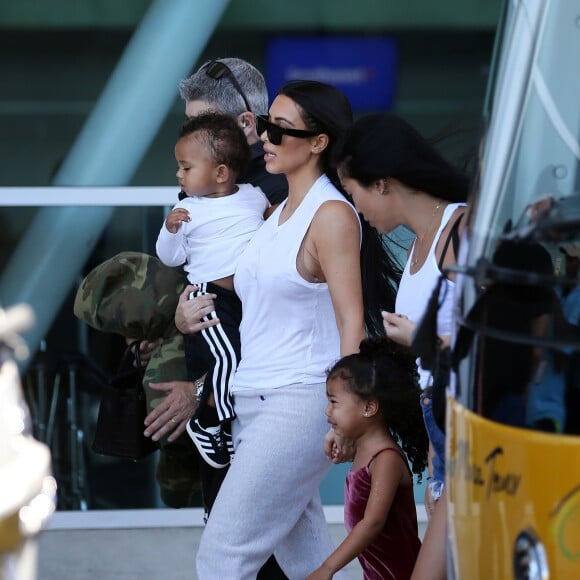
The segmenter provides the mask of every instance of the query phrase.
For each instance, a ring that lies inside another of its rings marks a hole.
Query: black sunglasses
[[[244,92],[232,71],[226,64],[218,60],[215,60],[208,63],[205,67],[206,74],[212,79],[219,80],[225,77],[228,78],[231,84],[242,98],[248,112],[252,112],[249,102]]]
[[[306,138],[315,136],[320,134],[320,131],[293,129],[282,127],[269,121],[266,115],[258,115],[256,118],[256,126],[258,135],[262,135],[266,131],[268,139],[272,145],[281,145],[283,135],[293,136],[299,138]]]

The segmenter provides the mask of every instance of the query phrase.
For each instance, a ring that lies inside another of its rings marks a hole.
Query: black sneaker
[[[222,469],[226,467],[230,464],[230,452],[228,448],[228,438],[231,446],[231,437],[223,431],[220,425],[204,427],[200,424],[198,418],[192,418],[186,426],[188,434],[196,446],[202,458],[211,466],[217,469]]]

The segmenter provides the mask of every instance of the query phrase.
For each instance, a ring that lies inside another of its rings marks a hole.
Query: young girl
[[[338,361],[329,372],[327,380],[327,418],[337,435],[356,441],[356,454],[345,484],[345,525],[349,534],[336,550],[313,572],[308,576],[307,580],[327,580],[357,556],[363,569],[365,579],[408,579],[411,575],[420,546],[413,490],[413,478],[406,459],[411,463],[413,472],[420,475],[426,467],[428,442],[423,422],[419,398],[421,392],[414,359],[408,350],[386,339],[374,338],[361,341],[359,353],[347,356]]]

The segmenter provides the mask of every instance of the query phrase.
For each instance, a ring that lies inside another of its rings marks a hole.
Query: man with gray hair
[[[278,204],[287,197],[287,184],[285,176],[270,174],[266,171],[262,143],[257,134],[255,119],[258,114],[268,114],[268,94],[263,76],[255,67],[246,61],[238,58],[222,58],[206,62],[189,77],[180,81],[179,92],[185,103],[185,116],[192,117],[204,111],[212,110],[228,114],[235,118],[244,132],[251,150],[251,159],[248,170],[238,180],[259,187],[263,190],[271,204]],[[192,383],[185,381],[153,383],[152,388],[166,395],[163,401],[159,403],[147,417],[145,434],[156,440],[166,436],[171,442],[185,432],[187,423],[196,409],[192,405]],[[141,351],[142,360],[147,360],[150,345],[142,342]],[[197,314],[197,301],[191,301],[191,309]],[[211,507],[214,498],[206,497]],[[210,311],[201,310],[200,314],[204,316]]]
[[[281,203],[287,197],[287,184],[284,176],[266,173],[263,146],[256,131],[255,116],[268,114],[268,93],[263,75],[252,65],[246,61],[238,58],[222,58],[207,62],[188,78],[182,80],[179,85],[180,96],[185,102],[185,113],[187,117],[193,117],[203,111],[211,109],[228,114],[235,118],[244,132],[251,149],[251,162],[247,173],[240,178],[240,182],[247,182],[262,189],[272,205]]]
[[[256,115],[268,114],[269,103],[266,84],[263,76],[253,65],[239,58],[221,58],[207,62],[188,78],[182,80],[179,85],[180,96],[185,102],[185,113],[188,118],[209,110],[228,114],[235,118],[245,135],[251,151],[251,159],[247,172],[238,179],[239,183],[248,183],[261,188],[272,205],[280,204],[287,196],[288,188],[285,176],[267,173],[265,166],[263,145],[256,131]],[[168,441],[173,441],[183,433],[197,406],[198,402],[192,402],[192,394],[196,391],[195,384],[201,384],[199,380],[195,382],[175,380],[150,384],[151,388],[166,397],[151,411],[146,420],[147,427],[145,434],[154,438],[168,437]],[[208,515],[228,469],[214,469],[202,460],[200,467],[202,494],[205,511]],[[259,572],[257,579],[280,580],[287,578],[272,555]],[[198,312],[199,307],[195,300],[189,301],[193,311]],[[195,287],[188,286],[183,293],[187,293]],[[209,311],[200,310],[200,314],[206,315]],[[148,346],[142,343],[141,349]]]

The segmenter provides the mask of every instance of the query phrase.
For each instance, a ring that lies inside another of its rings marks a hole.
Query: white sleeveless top
[[[442,233],[453,214],[460,207],[464,207],[464,203],[448,204],[444,210],[439,228],[437,231],[424,263],[420,269],[414,274],[410,274],[411,259],[407,260],[401,279],[396,297],[395,312],[406,316],[412,321],[416,323],[420,322],[426,310],[428,302],[441,274],[435,252],[436,247]],[[441,287],[439,302],[440,304],[437,317],[437,331],[439,335],[452,335],[453,300],[455,283],[449,280],[445,280]],[[429,385],[431,372],[421,368],[418,358],[420,381],[421,388],[425,388]]]
[[[241,360],[233,381],[232,392],[247,389],[269,389],[296,384],[312,384],[325,382],[327,369],[340,357],[340,338],[327,283],[309,283],[298,272],[296,266],[298,251],[316,212],[325,201],[338,200],[348,204],[359,218],[354,208],[332,184],[326,175],[322,175],[314,184],[290,218],[279,226],[280,214],[285,204],[281,204],[256,233],[239,259],[234,278],[235,289],[242,302],[242,322],[240,328]]]

